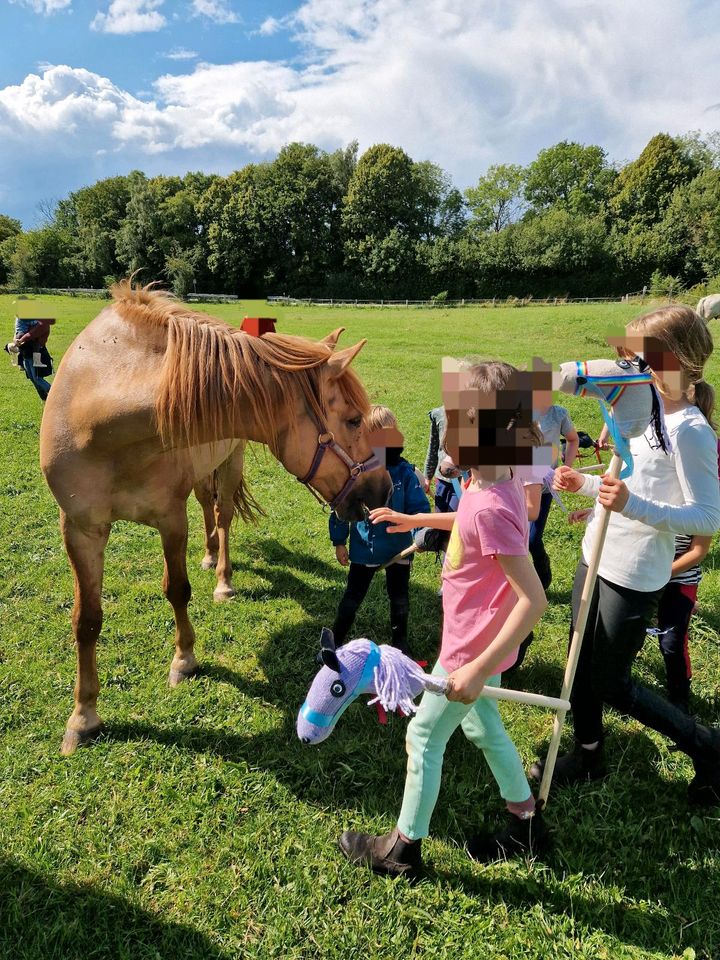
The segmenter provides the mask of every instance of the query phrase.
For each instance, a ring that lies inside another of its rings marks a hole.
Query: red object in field
[[[241,330],[253,336],[260,336],[270,332],[275,333],[275,328],[276,318],[258,317],[245,317],[241,325]]]

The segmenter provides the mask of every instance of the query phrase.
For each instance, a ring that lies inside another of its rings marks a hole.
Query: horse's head
[[[592,397],[603,400],[611,408],[616,427],[621,437],[628,438],[642,435],[652,420],[653,412],[653,398],[652,377],[648,368],[640,361],[601,359],[588,361],[572,361],[561,364],[557,386],[564,393],[584,397]]]
[[[366,392],[358,377],[349,366],[367,341],[362,340],[354,346],[337,352],[333,349],[340,331],[336,331],[324,341],[332,351],[319,371],[318,393],[322,406],[320,411],[308,410],[309,418],[303,429],[303,458],[308,467],[299,478],[322,496],[331,506],[341,520],[362,520],[366,515],[366,510],[386,505],[391,489],[390,478],[381,460],[374,454],[365,417],[369,406]]]
[[[353,640],[336,650],[332,631],[324,627],[321,636],[321,648],[320,655],[323,665],[314,680],[299,713],[296,728],[299,739],[306,744],[320,743],[330,735],[338,719],[351,703],[362,694],[373,690],[373,674],[380,661],[379,648],[366,639]]]

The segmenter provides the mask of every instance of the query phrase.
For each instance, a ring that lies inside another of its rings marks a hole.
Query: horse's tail
[[[255,499],[249,489],[243,477],[242,476],[233,494],[233,504],[234,516],[239,517],[246,522],[257,523],[260,518],[266,516],[266,513],[262,507]]]

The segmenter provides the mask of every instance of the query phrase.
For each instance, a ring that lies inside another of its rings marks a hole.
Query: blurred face
[[[518,371],[501,390],[482,391],[470,384],[472,375],[468,369],[452,358],[443,358],[443,396],[447,428],[445,448],[456,465],[463,468],[481,468],[486,476],[501,475],[508,467],[537,464],[543,459],[532,432],[533,413],[539,402],[545,402],[550,391],[551,377],[549,365],[543,370]],[[536,388],[540,391],[541,397],[536,396]]]
[[[640,357],[648,364],[652,371],[659,391],[669,399],[680,400],[689,386],[688,378],[676,356],[657,338],[644,336],[630,330],[624,338],[608,337],[608,342],[616,348],[619,356],[629,359]]]

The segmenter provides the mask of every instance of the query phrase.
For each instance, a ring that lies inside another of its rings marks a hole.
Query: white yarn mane
[[[373,672],[373,690],[375,697],[369,701],[368,706],[379,702],[384,709],[390,712],[400,710],[407,715],[413,714],[418,710],[414,700],[425,688],[428,676],[422,668],[398,649],[386,644],[378,645],[380,653],[380,662]],[[336,652],[340,653],[344,649],[357,654],[369,654],[371,647],[371,641],[361,638],[349,642]]]

